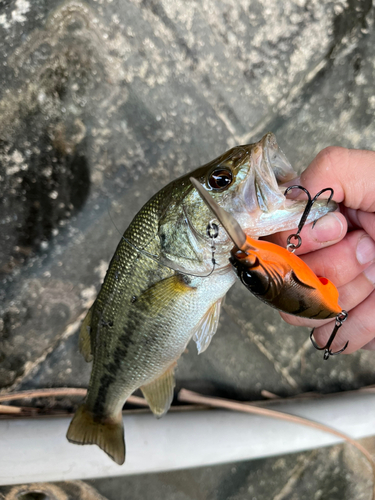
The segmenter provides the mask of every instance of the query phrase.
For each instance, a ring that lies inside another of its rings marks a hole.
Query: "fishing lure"
[[[297,233],[292,235],[288,239],[288,247],[284,248],[270,242],[254,239],[246,235],[235,219],[217,204],[202,186],[193,178],[189,179],[225,229],[235,245],[231,252],[230,262],[244,285],[258,298],[269,305],[286,313],[312,319],[321,319],[336,318],[335,326],[327,343],[324,347],[319,347],[313,339],[313,329],[310,335],[311,340],[315,348],[319,350],[324,350],[324,359],[341,353],[347,348],[348,342],[336,353],[330,349],[338,330],[349,314],[338,305],[339,292],[331,281],[324,277],[318,277],[308,266],[304,261],[294,254],[295,249],[301,245],[302,241],[299,234],[306,220],[312,205],[319,195],[327,190],[323,190],[312,199],[307,190],[299,186],[291,186],[286,192],[296,187],[301,189],[308,194],[308,202],[299,224]],[[292,243],[292,238],[297,239],[297,243]]]

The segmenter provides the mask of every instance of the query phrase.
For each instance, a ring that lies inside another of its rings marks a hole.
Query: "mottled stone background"
[[[0,375],[0,388],[5,391],[40,387],[87,386],[90,368],[77,352],[77,333],[80,321],[97,292],[120,236],[108,212],[121,232],[151,195],[172,179],[212,159],[233,145],[258,140],[268,129],[274,132],[283,150],[297,169],[305,168],[318,151],[329,145],[375,149],[375,53],[374,8],[371,0],[188,0],[0,0]],[[284,396],[310,391],[328,392],[353,389],[375,382],[374,353],[360,352],[325,363],[311,347],[306,330],[285,325],[276,313],[254,299],[239,285],[229,292],[219,329],[208,351],[198,357],[194,344],[179,362],[176,384],[205,393],[246,400],[260,398],[262,389]],[[109,499],[229,499],[283,500],[321,498],[332,500],[369,498],[369,483],[349,448],[338,447],[267,460],[141,477],[98,480],[91,484]],[[64,400],[57,404],[67,407],[73,403]]]

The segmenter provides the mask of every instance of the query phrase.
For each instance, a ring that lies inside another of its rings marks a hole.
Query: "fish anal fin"
[[[163,416],[167,412],[170,407],[174,394],[175,380],[174,375],[175,363],[161,376],[152,382],[141,387],[141,390],[150,408],[156,417],[159,418]]]
[[[67,434],[67,438],[70,442],[81,445],[90,444],[95,444],[101,448],[113,461],[121,466],[125,461],[125,448],[124,433],[122,417],[121,411],[116,418],[109,418],[95,419],[85,405],[82,405],[77,411],[70,424]]]
[[[195,289],[187,284],[184,280],[184,276],[177,274],[156,283],[142,293],[135,302],[135,306],[147,309],[148,314],[155,315],[159,314],[161,312],[180,296],[187,293],[194,293]]]
[[[222,304],[225,298],[221,298],[211,306],[199,322],[193,335],[193,338],[197,345],[198,355],[205,351],[208,347],[213,337],[216,332],[218,326],[221,309]]]
[[[84,358],[86,362],[91,362],[93,358],[92,346],[91,341],[91,334],[90,336],[91,329],[92,311],[93,307],[91,307],[87,313],[82,323],[80,331],[79,340],[79,349]]]

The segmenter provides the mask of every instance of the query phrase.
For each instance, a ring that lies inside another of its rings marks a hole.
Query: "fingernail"
[[[300,176],[296,178],[291,180],[279,186],[285,191],[289,187],[295,185],[300,185],[301,179],[300,181]],[[293,199],[297,198],[303,194],[302,190],[295,188],[297,189],[292,189],[287,193],[286,197],[289,199]]]
[[[367,236],[363,236],[359,241],[357,245],[356,255],[358,262],[362,265],[369,263],[375,259],[375,244],[371,237]]]
[[[364,272],[364,274],[369,281],[375,286],[375,264],[371,264]]]
[[[343,225],[338,216],[334,213],[329,213],[317,221],[312,231],[313,236],[316,241],[320,242],[324,242],[333,241],[337,239],[342,235],[343,229]]]

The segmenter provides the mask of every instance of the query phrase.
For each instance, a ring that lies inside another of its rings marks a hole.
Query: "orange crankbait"
[[[312,319],[326,319],[336,317],[335,327],[326,345],[322,348],[318,347],[313,338],[313,330],[310,336],[314,346],[320,350],[325,350],[324,359],[342,352],[346,349],[348,342],[339,352],[332,352],[330,348],[338,330],[347,317],[347,312],[342,310],[338,303],[339,294],[337,288],[326,278],[317,276],[304,261],[292,252],[301,245],[301,238],[299,234],[306,220],[312,204],[320,193],[312,200],[307,191],[302,188],[309,195],[309,202],[300,221],[297,234],[288,237],[288,250],[270,242],[256,240],[246,235],[235,219],[231,215],[221,208],[195,179],[191,178],[193,184],[225,229],[235,245],[231,252],[230,261],[242,282],[254,295],[264,302],[277,309],[289,314]],[[296,245],[290,242],[292,236],[299,241]]]

